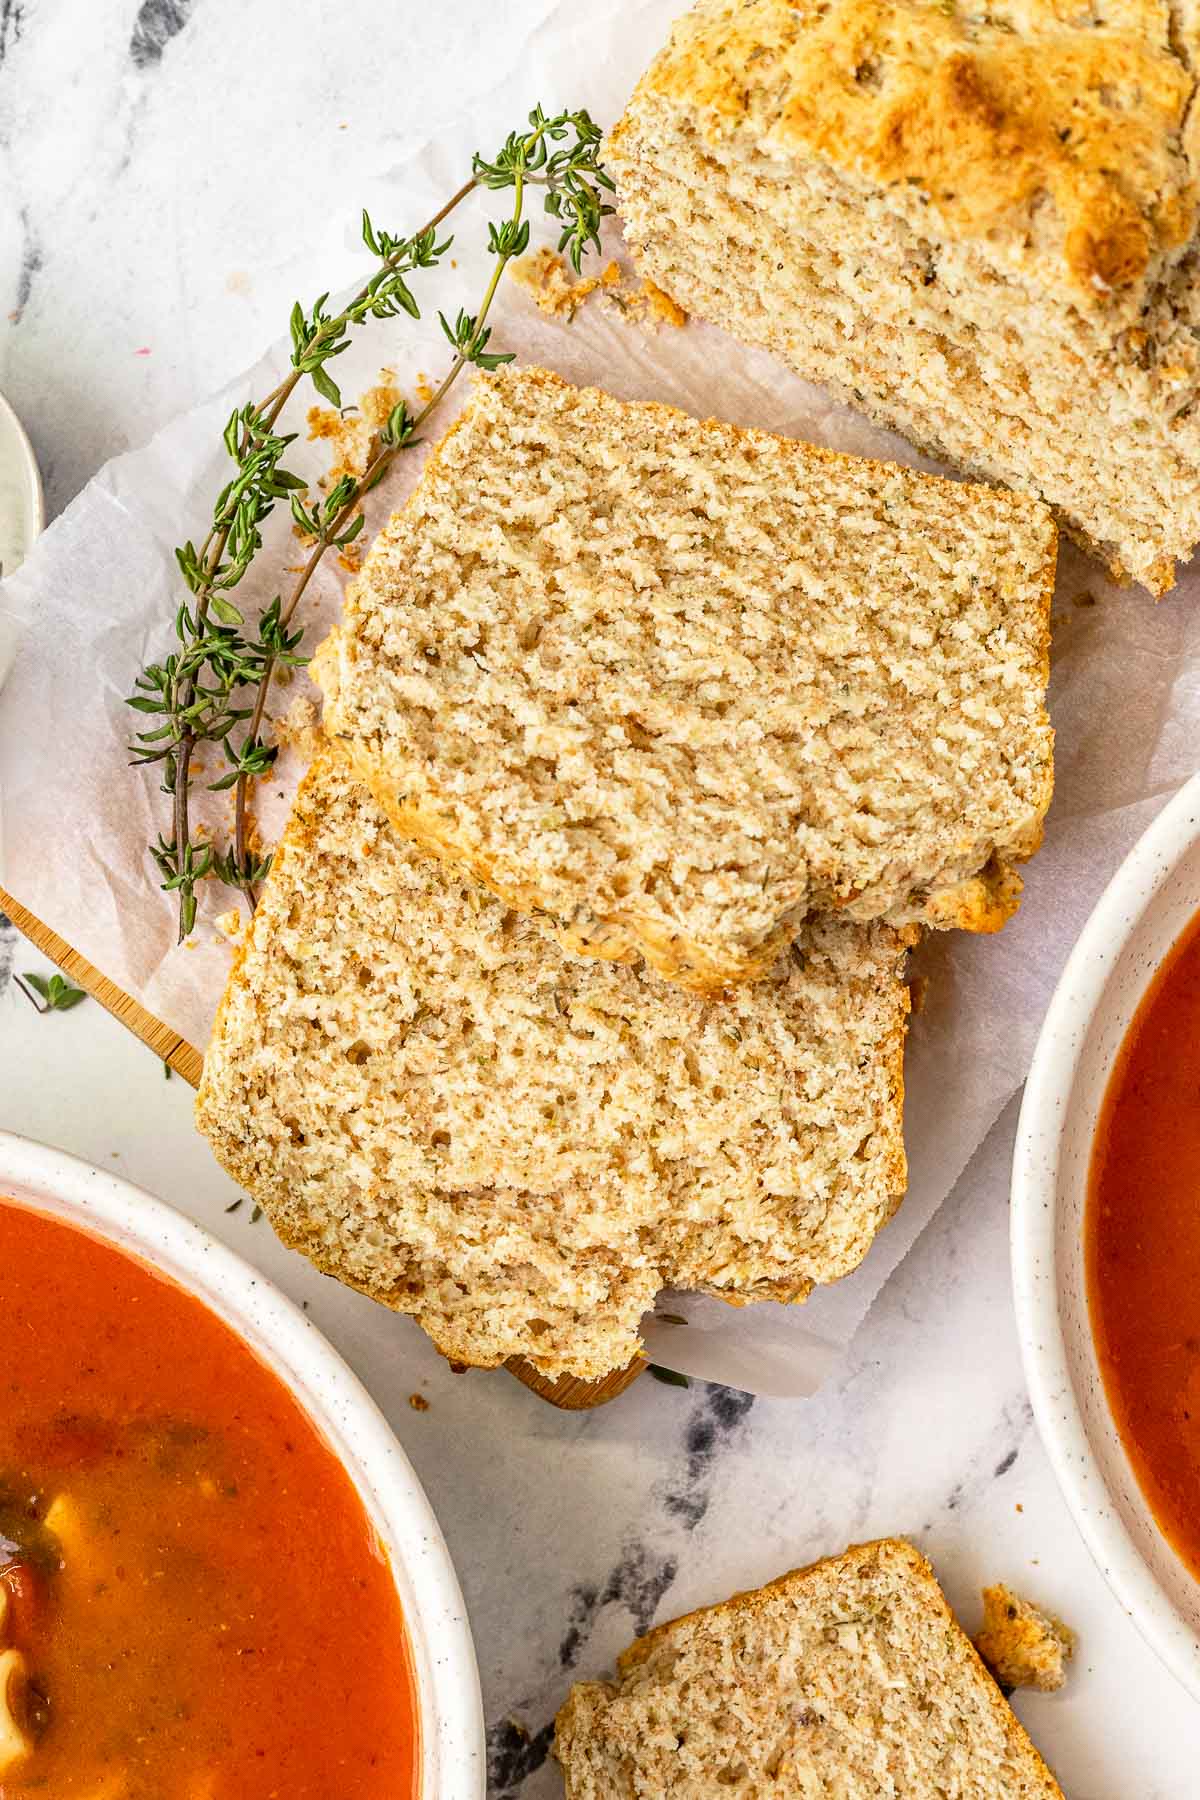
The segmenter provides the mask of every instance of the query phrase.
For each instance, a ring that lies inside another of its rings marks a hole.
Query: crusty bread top
[[[890,190],[896,206],[925,236],[970,239],[991,260],[1089,307],[1135,298],[1193,238],[1196,221],[1196,120],[1189,119],[1198,37],[1191,7],[1168,6],[1160,0],[1003,0],[982,10],[957,0],[702,0],[680,22],[631,103],[635,113],[652,96],[693,109],[702,135],[740,136],[764,152],[811,155]],[[612,138],[619,158],[621,127]]]
[[[1008,866],[1036,849],[1052,783],[1052,735],[1043,705],[1056,534],[1048,512],[1034,500],[945,480],[570,385],[536,368],[484,376],[408,502],[381,534],[313,671],[326,693],[326,726],[401,829],[525,909],[542,909],[562,923],[572,948],[603,956],[639,952],[666,976],[706,992],[763,975],[807,913],[840,909],[857,918],[996,929],[1014,908],[1020,885]]]
[[[904,1190],[900,1073],[908,998],[900,969],[905,941],[888,928],[823,920],[763,982],[724,1003],[706,1003],[630,967],[569,957],[539,926],[420,853],[393,832],[370,797],[333,758],[318,761],[305,779],[218,1016],[197,1101],[197,1120],[230,1173],[266,1208],[278,1232],[330,1273],[415,1316],[451,1357],[484,1366],[521,1353],[545,1373],[596,1376],[624,1366],[638,1350],[638,1322],[662,1286],[701,1288],[735,1300],[803,1298],[814,1281],[834,1280],[856,1265]]]
[[[729,1795],[883,1800],[1063,1800],[1060,1789],[958,1626],[926,1558],[901,1539],[862,1544],[756,1589],[658,1627],[623,1653],[616,1682],[577,1684],[557,1718],[555,1745],[571,1800],[720,1800]]]

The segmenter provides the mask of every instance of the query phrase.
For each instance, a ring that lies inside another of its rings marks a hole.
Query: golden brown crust
[[[983,1589],[984,1623],[974,1640],[975,1649],[1002,1689],[1009,1691],[1022,1686],[1042,1692],[1058,1692],[1066,1680],[1066,1664],[1074,1654],[1075,1634],[1063,1622],[1026,1601],[1002,1583]]]
[[[703,0],[680,24],[638,91],[697,110],[703,134],[719,138],[747,130],[764,147],[812,156],[888,189],[916,191],[947,237],[976,242],[1031,268],[1039,261],[1086,305],[1134,288],[1194,236],[1198,189],[1181,138],[1195,83],[1172,42],[1166,9],[1146,0],[1131,0],[1111,22],[1048,0],[1011,0],[980,15],[926,0],[803,0]]]
[[[990,934],[1000,931],[1018,909],[1023,882],[1011,865],[994,857],[985,870],[976,875],[931,895],[925,910],[925,918],[932,927],[938,929],[958,928],[979,934]]]

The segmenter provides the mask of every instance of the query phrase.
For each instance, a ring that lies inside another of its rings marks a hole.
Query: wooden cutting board
[[[202,1052],[144,1008],[85,959],[63,939],[0,886],[0,908],[37,948],[56,963],[73,983],[89,993],[194,1088],[199,1084],[203,1064]],[[505,1366],[528,1388],[555,1406],[575,1411],[599,1406],[621,1394],[644,1370],[647,1364],[640,1357],[624,1369],[593,1383],[565,1375],[554,1381],[540,1375],[520,1358],[511,1358]]]

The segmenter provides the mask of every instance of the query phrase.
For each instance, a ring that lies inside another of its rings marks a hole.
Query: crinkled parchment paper
[[[927,982],[925,1008],[914,1018],[908,1055],[906,1126],[912,1180],[905,1204],[854,1275],[795,1309],[771,1304],[736,1310],[688,1296],[663,1304],[689,1325],[649,1324],[648,1343],[657,1361],[768,1393],[807,1393],[825,1378],[878,1291],[948,1192],[1025,1074],[1051,988],[1089,908],[1137,835],[1200,760],[1200,578],[1191,574],[1159,605],[1139,590],[1117,591],[1069,547],[1064,549],[1055,609],[1052,709],[1058,736],[1058,782],[1044,849],[1030,866],[1021,913],[997,939],[946,933],[926,941],[915,962]],[[159,893],[145,846],[165,822],[156,777],[128,769],[125,746],[132,721],[123,701],[140,666],[166,652],[179,591],[172,546],[184,536],[200,537],[223,479],[220,430],[233,404],[270,389],[287,363],[282,340],[233,387],[170,424],[146,448],[111,460],[46,534],[23,569],[0,590],[0,634],[15,641],[15,661],[0,701],[0,878],[5,886],[115,981],[198,1045],[204,1045],[231,954],[211,921],[231,900],[209,883],[192,946],[174,947],[174,906]],[[593,299],[567,324],[539,314],[528,295],[506,280],[494,315],[496,345],[627,398],[650,398],[838,447],[922,464],[912,449],[841,408],[773,362],[698,324],[651,333]],[[364,196],[377,220],[397,232],[416,228],[458,184],[473,148],[491,146],[534,100],[587,105],[601,122],[611,123],[677,7],[672,0],[607,1],[576,23],[565,6],[531,37],[517,63],[523,87],[488,96]],[[499,215],[504,196],[476,196],[454,217],[456,267],[415,285],[424,319],[371,326],[335,368],[345,399],[364,391],[386,365],[409,396],[447,363],[435,311],[473,305],[486,278],[483,219]],[[269,538],[257,599],[271,599],[300,550],[283,517]],[[308,609],[310,649],[336,614],[344,573],[329,559]],[[276,833],[297,771],[286,758],[259,804],[265,836]],[[419,470],[419,450],[375,497],[369,528],[405,495]],[[323,446],[297,443],[292,461],[306,474],[324,471]],[[277,713],[306,685],[302,678],[278,696]],[[217,798],[207,816],[220,825],[229,801]],[[463,381],[438,429],[467,395]]]

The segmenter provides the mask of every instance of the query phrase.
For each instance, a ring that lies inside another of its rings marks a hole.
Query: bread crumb
[[[417,376],[415,384],[415,392],[416,396],[423,406],[429,405],[434,397],[434,389],[427,374],[422,370]]]
[[[331,463],[317,485],[326,493],[347,474],[356,480],[366,472],[379,447],[379,434],[395,407],[404,397],[395,380],[395,370],[386,367],[380,370],[376,383],[365,390],[354,405],[341,409],[313,406],[306,415],[309,441],[328,442],[332,451]],[[344,570],[356,574],[361,565],[363,552],[361,544],[356,542],[341,550],[338,559]],[[307,547],[316,541],[293,524],[293,532]]]
[[[430,1410],[430,1403],[422,1394],[414,1392],[408,1396],[408,1404],[416,1412],[423,1413]]]
[[[387,368],[380,370],[378,381],[360,395],[356,404],[342,410],[312,406],[306,415],[309,441],[329,442],[333,452],[331,463],[319,486],[326,491],[345,475],[357,478],[364,474],[377,448],[378,433],[404,395],[394,381],[394,370]]]
[[[599,275],[573,280],[562,257],[546,246],[510,265],[510,277],[531,295],[539,309],[549,316],[571,321],[583,303],[597,291],[625,317],[654,331],[663,323],[679,328],[687,323],[688,314],[652,280],[627,280],[619,262],[611,259]]]
[[[1045,1692],[1056,1692],[1066,1681],[1066,1663],[1074,1654],[1076,1637],[1064,1623],[1027,1602],[1001,1583],[983,1589],[984,1625],[974,1640],[976,1650],[1002,1689],[1007,1692],[1022,1686]]]
[[[557,318],[573,319],[579,307],[604,282],[604,276],[587,278],[572,282],[562,258],[546,246],[511,264],[510,277],[531,295],[540,311]],[[611,263],[609,269],[617,267]]]
[[[1098,603],[1096,596],[1090,589],[1084,589],[1072,597],[1072,605],[1077,608],[1084,609],[1095,607]]]
[[[256,860],[264,860],[274,847],[264,839],[256,814],[247,805],[245,828],[245,843],[248,854]],[[272,772],[268,769],[260,779],[267,780],[272,779]]]
[[[387,367],[380,370],[377,383],[368,389],[359,397],[358,406],[361,417],[377,430],[384,426],[395,407],[404,396],[396,384],[394,369]]]
[[[222,937],[232,943],[237,941],[244,927],[245,917],[240,908],[235,907],[217,916],[214,921],[215,928]]]
[[[296,697],[286,712],[273,723],[276,742],[282,747],[295,749],[306,763],[313,760],[323,744],[318,706],[311,695],[303,694]]]
[[[666,324],[674,328],[681,328],[688,323],[688,314],[672,297],[648,278],[643,281],[638,298],[643,301],[649,318],[656,323]]]
[[[602,297],[605,304],[619,311],[624,317],[648,331],[656,333],[663,324],[679,329],[687,324],[690,315],[653,281],[647,278],[635,287],[609,288]]]

